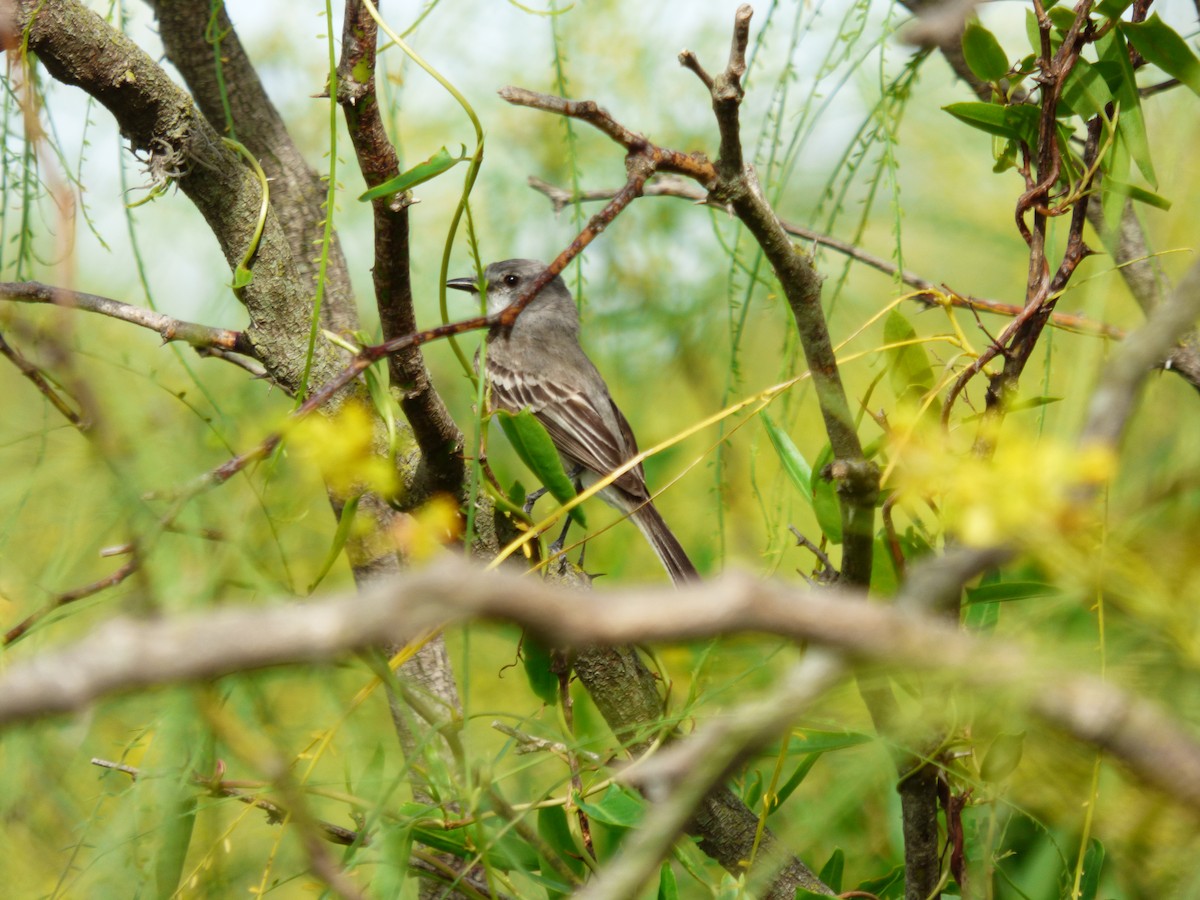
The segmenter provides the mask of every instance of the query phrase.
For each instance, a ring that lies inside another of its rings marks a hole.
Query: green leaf
[[[1103,190],[1111,182],[1128,183],[1131,165],[1131,158],[1128,145],[1118,132],[1117,139],[1111,143],[1102,161],[1103,171],[1100,202],[1105,221],[1111,223],[1119,222],[1127,198],[1116,190]]]
[[[774,809],[780,808],[806,778],[823,754],[819,751],[807,755],[783,784],[777,791]]]
[[[1134,47],[1146,60],[1181,82],[1196,94],[1200,96],[1200,62],[1184,39],[1155,13],[1143,23],[1119,23],[1119,27]]]
[[[811,487],[813,501],[813,508],[821,531],[832,543],[840,544],[842,540],[841,508],[834,484],[820,474],[833,459],[831,447],[827,443],[816,461],[812,476]]]
[[[1024,141],[1031,146],[1037,145],[1039,110],[1035,107],[1025,104],[1009,106],[980,102],[961,102],[942,107],[945,111],[966,124],[992,135]]]
[[[885,320],[883,333],[885,344],[889,345],[885,352],[888,363],[890,379],[895,396],[900,403],[918,406],[925,394],[932,390],[934,383],[934,374],[926,351],[923,345],[914,342],[918,340],[917,333],[907,318],[895,307]]]
[[[1106,191],[1165,210],[1170,209],[1172,205],[1171,201],[1149,190],[1123,182],[1111,177],[1106,177],[1102,183],[1102,188]]]
[[[1035,51],[1035,55],[1040,56],[1041,52],[1040,34],[1037,19],[1031,8],[1026,8],[1025,24],[1027,35],[1031,48]],[[1062,44],[1062,35],[1052,29],[1050,35],[1051,52],[1055,53]]]
[[[1063,88],[1061,99],[1065,107],[1062,112],[1078,115],[1085,121],[1099,115],[1107,121],[1106,105],[1114,103],[1114,99],[1105,80],[1099,71],[1081,56],[1068,76]]]
[[[679,893],[675,875],[673,869],[669,860],[663,862],[660,868],[660,876],[657,895],[657,900],[679,900]]]
[[[373,837],[372,844],[380,855],[379,863],[372,876],[372,889],[379,897],[401,897],[406,876],[412,845],[412,829],[410,823],[396,824],[383,819],[380,823],[380,833]]]
[[[481,849],[487,864],[506,871],[516,870],[531,871],[538,868],[540,862],[532,849],[515,835],[495,828],[490,828],[483,848],[478,846],[479,835],[477,830],[472,829],[469,834],[466,828],[443,829],[432,827],[414,826],[411,833],[414,839],[434,849],[449,853],[461,859],[474,859]]]
[[[239,290],[248,286],[253,281],[253,273],[243,264],[239,264],[235,269],[232,285],[233,290]]]
[[[521,653],[523,666],[528,682],[534,694],[548,706],[553,707],[557,704],[559,697],[559,678],[552,670],[552,654],[545,645],[526,634],[522,641]]]
[[[1157,181],[1152,162],[1140,97],[1125,38],[1119,30],[1113,29],[1095,43],[1099,59],[1097,66],[1108,80],[1109,87],[1119,107],[1118,136],[1126,142],[1129,152],[1149,184],[1157,188]]]
[[[1055,6],[1046,11],[1054,27],[1060,32],[1064,34],[1073,26],[1076,18],[1076,14],[1072,8]]]
[[[1105,849],[1099,840],[1092,838],[1084,857],[1083,870],[1078,897],[1082,900],[1093,900],[1097,897],[1105,856]]]
[[[998,622],[1000,608],[998,604],[992,603],[979,603],[965,606],[962,619],[964,628],[968,631],[983,634],[991,633],[995,628]]]
[[[313,581],[308,585],[307,593],[311,594],[327,575],[338,559],[349,537],[357,509],[362,496],[360,493],[346,501],[342,509],[332,542],[322,565]]]
[[[787,750],[789,756],[793,755],[834,751],[855,747],[875,740],[872,736],[860,732],[850,731],[826,731],[815,729],[805,729],[793,733],[788,741]],[[778,756],[782,746],[777,743],[763,751],[765,756]]]
[[[994,783],[1004,780],[1015,771],[1022,757],[1025,732],[998,734],[991,744],[985,755],[980,768],[980,776],[984,781]]]
[[[975,19],[967,22],[962,39],[962,50],[968,66],[977,77],[984,81],[998,81],[1008,73],[1010,67],[1007,56],[999,42],[993,34]]]
[[[539,808],[537,816],[537,831],[544,843],[556,852],[558,857],[569,869],[582,878],[585,868],[570,829],[565,809],[561,806]],[[539,856],[541,873],[544,878],[560,878],[545,857]],[[550,900],[568,895],[563,892],[548,890],[547,895]]]
[[[598,802],[579,801],[579,806],[594,821],[622,828],[633,828],[640,822],[644,814],[644,802],[629,792],[613,784],[607,789]]]
[[[966,589],[966,603],[971,604],[1004,602],[1056,596],[1061,592],[1053,586],[1042,582],[1010,581],[1012,582],[999,581],[983,583],[976,587]]]
[[[452,168],[459,163],[469,159],[464,146],[460,156],[453,158],[444,146],[427,160],[388,180],[366,191],[359,197],[360,201],[368,202],[378,198],[400,193],[436,177]]]
[[[764,409],[760,414],[766,432],[783,466],[784,470],[798,490],[802,498],[812,507],[813,502],[812,491],[812,468],[786,432],[781,429]]]
[[[842,884],[844,872],[844,852],[839,847],[833,851],[830,857],[821,869],[818,878],[835,892],[840,893],[842,889]]]
[[[1118,20],[1132,4],[1133,0],[1103,0],[1094,7],[1094,11],[1103,16],[1113,20]]]
[[[561,459],[548,433],[527,407],[515,415],[505,411],[497,411],[496,417],[514,449],[525,464],[549,491],[554,498],[564,505],[576,497],[575,488],[563,468]],[[581,507],[574,507],[570,514],[580,525],[587,526]]]
[[[397,435],[395,417],[392,410],[392,399],[384,382],[376,368],[374,365],[367,367],[363,373],[374,410],[379,418],[384,422],[388,436],[388,448],[389,456],[394,456],[397,445]]]

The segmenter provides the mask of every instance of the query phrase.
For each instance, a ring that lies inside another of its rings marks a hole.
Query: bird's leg
[[[542,487],[528,494],[522,509],[526,515],[531,515],[533,507],[537,500],[541,498],[549,489]]]
[[[526,515],[531,515],[535,502],[548,492],[547,488],[543,486],[527,495],[523,508]],[[568,477],[575,485],[577,493],[582,490],[581,482],[578,480],[583,466],[577,465],[568,473]]]
[[[570,526],[572,519],[570,514],[567,515],[564,527],[557,540],[549,546],[550,555],[556,555],[562,552]],[[582,465],[576,465],[568,474],[574,485],[577,494],[582,492],[583,488],[582,483],[579,477],[582,471]]]

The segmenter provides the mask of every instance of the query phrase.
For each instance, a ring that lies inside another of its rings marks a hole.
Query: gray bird
[[[486,369],[492,408],[516,413],[528,407],[548,432],[562,459],[565,470],[587,487],[639,453],[630,425],[612,399],[604,379],[579,344],[579,313],[565,282],[556,275],[522,311],[510,329],[494,328],[487,338]],[[650,499],[643,468],[640,463],[597,493],[604,501],[632,519],[646,537],[675,584],[699,578],[696,569]],[[514,259],[490,264],[485,271],[488,314],[495,314],[510,305],[547,266],[536,260]],[[448,280],[447,287],[478,293],[477,279],[472,276]]]

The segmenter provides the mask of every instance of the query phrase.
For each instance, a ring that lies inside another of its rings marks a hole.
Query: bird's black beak
[[[479,294],[479,289],[478,282],[476,276],[465,276],[448,280],[445,285],[449,288]]]

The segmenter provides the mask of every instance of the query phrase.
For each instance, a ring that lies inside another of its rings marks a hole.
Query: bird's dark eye
[[[510,273],[504,276],[503,280],[504,284],[511,287],[517,285],[520,280],[519,276]]]

